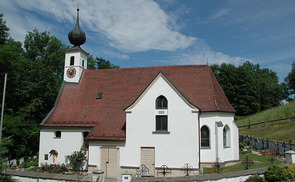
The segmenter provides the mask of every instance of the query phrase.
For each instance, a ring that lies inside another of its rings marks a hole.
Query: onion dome
[[[77,9],[77,19],[76,24],[74,29],[68,33],[68,38],[71,44],[73,44],[75,46],[79,46],[85,43],[86,39],[86,37],[85,32],[80,29],[79,22],[79,9]]]

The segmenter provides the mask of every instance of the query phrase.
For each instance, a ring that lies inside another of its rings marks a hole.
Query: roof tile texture
[[[58,126],[75,127],[83,126],[94,127],[88,138],[94,140],[125,140],[125,131],[122,129],[126,121],[126,114],[124,110],[134,102],[161,71],[168,79],[181,93],[188,101],[199,108],[203,112],[212,112],[216,111],[227,112],[235,112],[234,108],[232,107],[221,88],[212,71],[208,65],[186,65],[182,66],[170,66],[152,67],[113,69],[93,70],[84,70],[79,83],[78,84],[66,83],[57,106],[55,110],[43,126]],[[103,93],[102,99],[96,99],[98,93]]]

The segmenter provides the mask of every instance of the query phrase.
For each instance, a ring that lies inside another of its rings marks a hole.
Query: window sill
[[[53,137],[53,139],[61,139],[61,137]]]
[[[211,147],[201,147],[201,149],[211,149]]]
[[[168,131],[153,131],[152,134],[170,134],[170,132]]]
[[[225,150],[227,148],[232,148],[229,146],[224,146]]]

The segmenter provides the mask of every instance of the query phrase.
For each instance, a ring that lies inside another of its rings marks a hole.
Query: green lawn
[[[284,118],[291,117],[295,117],[295,101],[290,102],[290,103],[283,106],[280,106],[269,109],[246,117],[245,118],[236,120],[236,123],[240,126],[248,125],[250,121],[251,125],[252,124],[266,121]]]
[[[258,155],[250,153],[246,153],[244,154],[240,154],[240,161],[245,161],[247,155],[249,160],[253,161],[253,164],[249,165],[249,169],[260,168],[267,167],[271,166],[271,161],[269,160],[271,156],[262,155]],[[245,170],[245,166],[243,164],[239,163],[231,166],[220,168],[221,173],[233,172],[238,171]],[[216,168],[204,168],[204,174],[218,173]],[[278,165],[283,164],[286,162],[281,159],[278,159],[274,161],[273,164]]]
[[[293,119],[290,123],[286,121],[287,122],[282,123],[270,124],[266,127],[264,126],[259,126],[251,127],[250,129],[246,128],[239,128],[239,135],[250,135],[250,136],[262,139],[267,139],[275,141],[288,142],[291,140],[292,140],[294,144],[295,140],[295,136],[294,134],[295,128],[295,120]]]
[[[265,127],[264,124],[255,125],[253,126],[249,129],[247,127],[239,128],[239,135],[249,135],[253,137],[264,139],[274,140],[275,141],[288,142],[291,140],[295,143],[295,137],[294,133],[295,129],[295,119],[291,119],[289,123],[287,120],[268,123]],[[295,117],[295,101],[293,101],[288,104],[284,106],[281,106],[274,108],[252,115],[240,120],[237,120],[236,123],[240,126],[262,122],[266,121],[273,120],[290,117]]]

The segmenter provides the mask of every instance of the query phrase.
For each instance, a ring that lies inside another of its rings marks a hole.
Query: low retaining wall
[[[175,182],[243,182],[251,176],[256,175],[263,175],[267,169],[267,167],[264,168],[252,169],[242,171],[226,173],[214,174],[207,174],[190,176],[176,177],[138,177],[132,178],[132,182],[154,182],[158,181]],[[37,182],[62,181],[66,182],[67,181],[82,181],[91,182],[92,180],[89,176],[70,175],[66,175],[50,173],[29,172],[25,171],[8,170],[6,174],[12,175],[12,178],[19,180],[23,182]]]
[[[148,177],[134,178],[133,177],[132,182],[154,182],[158,181],[175,182],[180,182],[184,181],[189,182],[222,182],[242,182],[249,178],[250,176],[257,175],[263,175],[264,173],[267,169],[267,167],[264,168],[252,169],[242,171],[226,173],[216,174],[208,174],[192,176],[178,177]]]
[[[77,175],[66,175],[51,173],[30,172],[24,171],[12,170],[8,170],[6,174],[11,175],[12,175],[12,178],[24,182],[29,181],[27,182],[32,182],[36,181],[40,182],[59,181],[59,182],[62,181],[66,182],[67,181],[80,181],[91,182],[92,180],[91,178],[87,176]]]

